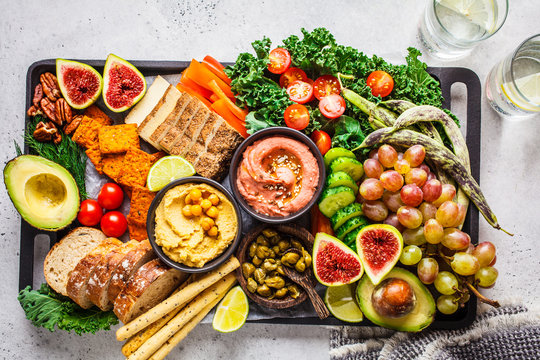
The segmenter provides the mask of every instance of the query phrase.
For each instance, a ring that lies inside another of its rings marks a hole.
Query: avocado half
[[[25,221],[37,228],[52,231],[61,229],[68,225],[76,218],[80,203],[78,187],[72,175],[62,166],[42,157],[31,155],[22,155],[11,160],[6,165],[3,172],[5,186],[14,205]]]
[[[415,306],[411,312],[404,316],[399,318],[391,318],[383,316],[376,312],[372,304],[372,294],[376,286],[370,280],[366,275],[358,283],[356,296],[362,312],[373,323],[383,327],[400,331],[415,332],[421,331],[432,323],[435,317],[436,307],[434,299],[429,291],[413,273],[401,268],[393,268],[383,279],[392,278],[398,278],[407,281],[414,291],[416,298],[416,302]]]

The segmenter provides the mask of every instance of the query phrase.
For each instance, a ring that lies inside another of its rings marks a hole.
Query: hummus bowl
[[[242,229],[242,223],[240,209],[229,191],[216,181],[198,176],[193,176],[175,180],[159,191],[150,206],[147,219],[147,234],[153,249],[159,258],[168,265],[176,269],[189,273],[200,273],[209,271],[216,268],[233,255],[240,241]],[[190,198],[194,194],[199,198],[194,201]]]
[[[263,222],[275,224],[293,221],[309,211],[316,202],[323,188],[325,179],[325,169],[323,157],[315,144],[311,139],[299,131],[284,127],[273,127],[261,130],[250,136],[238,147],[232,159],[229,171],[229,179],[232,191],[240,206],[251,216]]]

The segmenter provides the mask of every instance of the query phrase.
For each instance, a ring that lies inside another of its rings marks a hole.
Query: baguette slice
[[[114,303],[114,312],[121,321],[125,324],[157,305],[168,296],[187,278],[187,274],[175,269],[170,268],[159,259],[154,259],[144,265],[131,277],[126,286],[118,296]]]
[[[135,249],[139,246],[139,242],[135,240],[132,240],[125,243],[121,246],[113,250],[103,257],[88,281],[87,288],[87,295],[91,302],[104,311],[112,310],[112,303],[108,298],[108,289],[113,273],[130,251]]]
[[[83,308],[87,309],[93,306],[93,304],[87,296],[87,284],[97,266],[106,255],[123,244],[121,241],[115,238],[107,238],[80,260],[75,267],[70,273],[66,289],[69,297]]]
[[[78,227],[70,232],[52,247],[44,261],[44,273],[45,279],[51,288],[62,295],[67,296],[67,285],[69,277],[69,273],[74,269],[79,261],[84,257],[94,248],[106,238],[105,234],[99,230],[88,227]]]
[[[110,281],[107,296],[110,302],[114,302],[119,293],[123,290],[131,276],[143,265],[156,257],[155,253],[154,253],[148,240],[145,240],[140,242],[138,247],[128,252],[114,271]]]

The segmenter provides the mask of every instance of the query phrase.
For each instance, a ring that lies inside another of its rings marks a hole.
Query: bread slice
[[[131,276],[142,266],[156,257],[148,240],[144,240],[139,243],[139,246],[126,254],[111,276],[107,296],[110,302],[114,302],[119,293],[123,290]]]
[[[80,306],[85,309],[92,307],[93,305],[87,295],[87,285],[90,278],[103,257],[116,248],[117,248],[123,244],[121,241],[115,238],[106,238],[102,242],[79,261],[75,267],[70,273],[66,289],[68,296]]]
[[[175,269],[170,268],[159,259],[154,259],[141,267],[129,280],[126,286],[117,297],[114,303],[114,312],[123,323],[127,323],[155,306],[168,296],[187,278],[187,274]]]
[[[125,119],[125,124],[130,124],[134,123],[140,126],[145,119],[152,111],[165,94],[165,92],[170,85],[163,77],[159,76],[158,75],[143,97],[128,114]]]
[[[104,256],[96,267],[95,270],[88,281],[86,291],[87,291],[87,295],[91,302],[97,306],[102,310],[107,311],[112,309],[112,303],[108,298],[108,290],[112,275],[127,254],[132,250],[136,249],[139,245],[139,241],[135,240],[131,240],[119,247],[114,249]]]
[[[106,238],[105,234],[99,230],[88,227],[78,227],[70,232],[52,247],[44,261],[44,272],[45,280],[53,290],[65,296],[69,295],[66,289],[69,277],[69,273],[74,269],[79,261],[84,257],[94,248]]]

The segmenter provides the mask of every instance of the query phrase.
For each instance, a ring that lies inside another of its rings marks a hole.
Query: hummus
[[[222,192],[211,186],[203,183],[189,183],[174,187],[167,191],[156,210],[155,223],[155,240],[157,245],[161,246],[164,253],[173,261],[192,267],[201,267],[221,254],[233,242],[238,230],[237,214],[232,204]],[[214,217],[215,227],[219,229],[216,236],[210,236],[208,231],[203,229],[203,221],[209,219],[204,213],[199,216],[185,216],[183,210],[187,205],[188,209],[190,204],[186,204],[186,197],[195,189],[200,190],[201,200],[206,199],[209,195],[214,194],[219,198],[219,203],[215,206],[218,211],[218,215]]]
[[[243,158],[237,171],[237,186],[240,193],[246,201],[255,211],[268,216],[288,216],[304,208],[310,201],[315,193],[319,178],[319,169],[317,161],[308,146],[296,140],[282,136],[276,136],[262,139],[255,142],[244,151]]]

